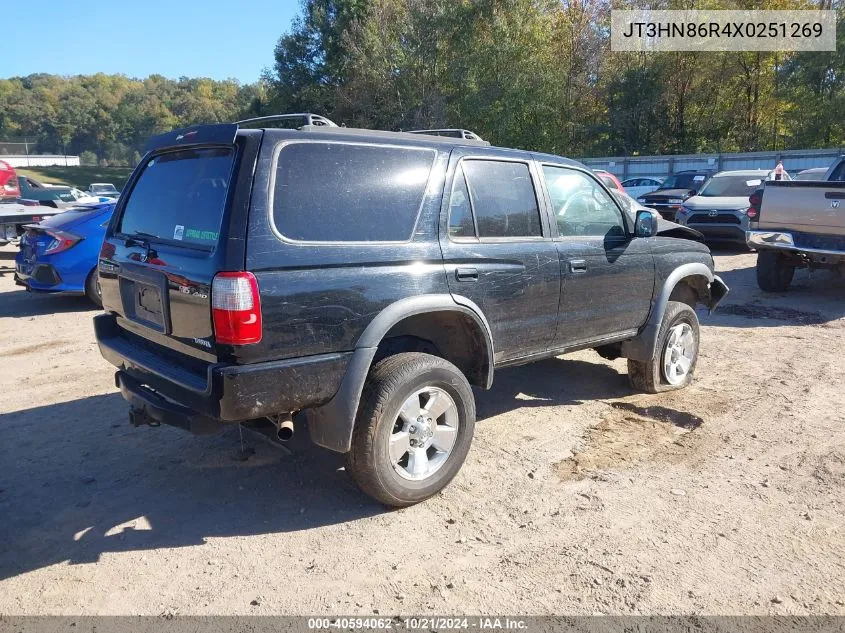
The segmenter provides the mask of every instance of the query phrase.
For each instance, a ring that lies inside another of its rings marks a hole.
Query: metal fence
[[[789,150],[765,152],[731,153],[683,155],[586,158],[582,158],[581,162],[594,169],[604,169],[614,174],[622,180],[634,177],[653,177],[659,179],[682,170],[705,169],[717,171],[747,169],[773,169],[779,160],[783,161],[784,167],[791,175],[805,169],[817,167],[828,167],[835,160],[845,153],[845,148],[833,148],[816,150]]]
[[[17,168],[55,166],[80,166],[80,156],[72,155],[12,155],[0,154],[0,159]]]

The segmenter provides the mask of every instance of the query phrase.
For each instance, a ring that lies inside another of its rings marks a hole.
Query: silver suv
[[[708,181],[698,194],[684,201],[676,217],[677,223],[700,231],[708,241],[746,244],[745,235],[749,221],[747,214],[749,203],[749,196],[767,180],[774,180],[774,171],[756,169],[752,170],[722,171],[716,174]],[[784,179],[789,179],[788,175],[784,172]]]

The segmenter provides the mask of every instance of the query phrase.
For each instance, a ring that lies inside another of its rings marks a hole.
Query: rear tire
[[[692,380],[698,357],[700,336],[699,323],[695,311],[686,303],[669,301],[662,320],[653,357],[648,361],[628,360],[628,370],[629,380],[633,388],[648,393],[657,393],[680,389],[689,385]]]
[[[759,252],[756,267],[756,274],[758,286],[763,290],[769,292],[783,292],[788,289],[794,276],[795,266],[788,263],[785,257],[781,254],[776,252],[763,250]]]
[[[418,352],[406,352],[391,356],[377,363],[370,372],[359,407],[350,451],[347,455],[347,470],[362,491],[388,506],[401,507],[418,503],[442,490],[458,472],[464,462],[472,441],[475,419],[474,397],[467,379],[457,367],[442,358]]]
[[[87,298],[99,308],[102,308],[102,300],[100,291],[100,287],[98,279],[98,272],[96,267],[89,273],[85,283],[85,294]]]

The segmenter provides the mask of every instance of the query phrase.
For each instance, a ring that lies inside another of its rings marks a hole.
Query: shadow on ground
[[[348,522],[388,511],[357,490],[343,470],[344,456],[311,446],[305,428],[299,429],[290,454],[245,434],[246,445],[256,452],[241,462],[237,427],[218,435],[196,437],[168,427],[134,429],[126,422],[127,406],[118,394],[106,394],[7,414],[0,418],[0,478],[0,579],[58,563],[82,564],[97,562],[103,553],[202,545],[208,538],[283,533]],[[626,379],[605,364],[555,359],[520,368],[504,370],[497,375],[496,390],[478,393],[479,419],[524,406],[574,404],[590,399],[629,395]]]

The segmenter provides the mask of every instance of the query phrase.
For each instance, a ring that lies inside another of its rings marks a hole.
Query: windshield
[[[659,188],[662,189],[687,189],[691,190],[699,188],[703,185],[707,177],[703,174],[691,174],[678,174],[667,177],[663,182]]]
[[[703,197],[748,197],[758,188],[763,184],[763,176],[746,175],[744,176],[718,176],[711,179],[707,184],[698,194]]]
[[[209,247],[217,244],[233,166],[234,152],[232,148],[210,148],[177,151],[156,156],[148,160],[127,201],[118,231],[124,235],[143,234],[164,240],[182,242]]]
[[[112,193],[117,192],[117,189],[112,185],[91,185],[91,192],[101,192],[103,193],[110,192]]]

